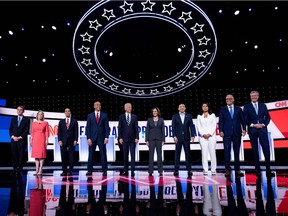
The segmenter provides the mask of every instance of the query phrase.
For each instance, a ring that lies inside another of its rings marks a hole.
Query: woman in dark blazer
[[[159,175],[162,176],[163,171],[162,150],[162,145],[164,145],[165,141],[165,125],[164,120],[161,116],[161,113],[158,107],[156,107],[151,109],[151,116],[153,117],[148,118],[146,127],[146,131],[145,140],[146,144],[149,148],[149,168],[148,173],[149,171],[149,176],[152,176],[154,164],[154,155],[155,149],[156,147],[157,157],[157,163]]]

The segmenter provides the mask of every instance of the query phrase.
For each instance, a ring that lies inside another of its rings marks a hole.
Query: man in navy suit
[[[9,130],[9,134],[11,138],[11,142],[12,160],[13,171],[12,174],[14,174],[18,175],[23,170],[24,158],[25,150],[27,146],[27,137],[29,133],[30,129],[30,119],[26,117],[23,115],[25,111],[24,106],[20,105],[17,108],[17,116],[13,117],[10,124]]]
[[[186,108],[185,104],[179,104],[178,109],[179,112],[173,115],[172,118],[172,132],[175,144],[176,145],[175,150],[175,167],[174,176],[178,176],[179,174],[180,162],[180,157],[182,146],[183,146],[185,153],[186,162],[186,166],[188,173],[188,177],[190,177],[194,174],[191,171],[191,167],[190,146],[190,141],[194,142],[195,127],[193,121],[192,115],[188,113],[185,112]]]
[[[259,141],[265,158],[266,172],[267,177],[273,177],[276,175],[271,172],[270,165],[270,146],[268,136],[268,132],[267,127],[270,122],[270,115],[267,108],[266,104],[258,102],[259,96],[259,91],[253,91],[250,93],[251,103],[244,105],[244,115],[248,128],[248,133],[252,147],[253,152],[256,171],[257,176],[260,176],[260,167],[259,158],[258,139]]]
[[[225,176],[230,178],[231,170],[230,164],[231,158],[231,144],[233,145],[234,157],[234,166],[235,172],[237,177],[241,177],[245,175],[240,171],[239,153],[240,154],[241,139],[246,133],[246,127],[245,120],[243,114],[242,108],[238,106],[234,105],[234,96],[231,94],[226,94],[226,103],[227,105],[221,108],[219,114],[219,120],[218,124],[219,130],[219,134],[223,139],[224,152],[225,160],[225,171],[226,169]]]
[[[61,156],[62,168],[63,171],[60,176],[73,175],[74,160],[75,152],[75,146],[77,145],[78,141],[78,121],[75,119],[71,117],[71,111],[69,108],[65,108],[65,118],[60,120],[58,124],[58,142],[60,146]],[[69,171],[67,174],[67,166],[69,163]]]
[[[89,114],[87,119],[86,128],[86,133],[88,145],[89,145],[88,160],[87,168],[88,170],[86,174],[88,176],[92,175],[94,155],[97,144],[98,145],[100,153],[103,176],[107,176],[107,159],[106,144],[108,144],[108,140],[110,132],[109,123],[108,117],[107,114],[101,111],[101,104],[98,100],[94,103],[94,107],[95,111]]]
[[[135,152],[136,146],[138,143],[139,138],[138,125],[138,119],[136,115],[131,113],[132,111],[132,104],[127,102],[124,106],[125,113],[124,113],[119,116],[118,129],[118,135],[119,143],[123,146],[124,162],[124,171],[121,175],[128,175],[129,157],[129,152],[130,150],[131,162],[131,177],[135,176]]]

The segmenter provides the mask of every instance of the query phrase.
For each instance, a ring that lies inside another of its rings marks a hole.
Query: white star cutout
[[[199,42],[199,46],[202,45],[207,45],[207,42],[211,40],[210,38],[206,38],[206,36],[202,37],[204,38],[198,39],[197,39]]]
[[[184,75],[190,79],[195,78],[196,78],[196,72],[190,72],[186,75]]]
[[[198,32],[203,32],[203,29],[202,29],[204,25],[204,24],[201,25],[197,23],[192,27],[190,29],[194,31],[194,35],[195,34]]]
[[[140,96],[145,94],[144,91],[145,90],[137,90],[136,94]]]
[[[181,17],[179,17],[179,20],[183,20],[185,24],[188,20],[191,20],[192,19],[191,15],[191,11],[187,13],[183,12],[182,13]]]
[[[85,59],[85,57],[81,63],[85,65],[85,66],[92,65],[91,60],[92,59]]]
[[[202,51],[198,51],[201,53],[197,56],[199,57],[203,57],[205,58],[212,53],[208,52],[207,48],[206,50]]]
[[[103,18],[104,16],[109,22],[110,18],[114,17],[115,19],[115,15],[113,13],[113,9],[110,10],[104,9],[104,14],[102,14]]]
[[[98,30],[98,28],[102,26],[98,21],[97,19],[93,21],[89,20],[90,25],[89,28],[92,28],[96,30],[97,32]]]
[[[179,87],[180,86],[184,86],[185,82],[186,81],[179,80],[181,81],[176,82],[177,86]]]
[[[93,38],[93,36],[88,34],[88,32],[84,33],[86,34],[80,34],[80,35],[83,39],[83,41],[87,41],[91,42],[91,40],[89,39]]]
[[[96,69],[91,70],[90,68],[89,73],[89,75],[96,77],[97,77],[98,73],[99,74],[96,70]]]
[[[194,68],[201,69],[203,67],[205,67],[204,62],[196,62],[196,66],[195,64]]]
[[[90,54],[89,49],[91,48],[89,47],[84,47],[82,44],[82,47],[78,49],[82,54]]]
[[[170,16],[173,10],[176,10],[176,8],[172,6],[172,2],[170,2],[170,3],[166,5],[167,4],[163,4],[163,8],[162,13],[166,13],[165,12],[169,14]]]
[[[157,89],[152,90],[151,88],[150,93],[151,94],[155,95],[160,93],[159,92]]]
[[[131,93],[131,89],[123,88],[125,89],[121,91],[125,94],[130,94]]]
[[[99,79],[98,78],[98,83],[100,84],[104,84],[109,81],[107,80],[106,80],[103,78]]]
[[[123,11],[125,15],[128,11],[133,12],[132,7],[134,3],[129,4],[125,1],[124,0],[124,4],[119,7],[123,10]]]
[[[113,82],[113,84],[109,86],[111,90],[115,90],[116,91],[117,90],[119,86],[114,84]]]
[[[170,85],[166,87],[164,87],[164,91],[167,92],[169,92],[174,88],[170,86]]]
[[[148,0],[145,2],[140,3],[143,5],[143,11],[148,10],[152,11],[152,7],[157,3],[151,2],[149,1],[151,0]]]

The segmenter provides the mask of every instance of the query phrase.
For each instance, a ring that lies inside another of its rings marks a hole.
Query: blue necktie
[[[18,117],[18,126],[19,126],[21,121],[21,117]]]
[[[258,115],[258,108],[257,103],[254,103],[254,106],[256,114]]]
[[[231,105],[229,108],[229,110],[231,118],[233,118],[233,110]]]

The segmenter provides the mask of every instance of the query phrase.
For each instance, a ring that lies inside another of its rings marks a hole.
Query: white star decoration
[[[174,88],[170,86],[170,85],[166,87],[164,87],[164,91],[167,92],[169,92]]]
[[[78,49],[82,54],[90,54],[89,49],[91,48],[89,47],[84,47],[82,44],[82,47]]]
[[[111,17],[115,18],[115,15],[113,13],[113,9],[109,10],[104,9],[104,14],[102,14],[103,18],[104,16],[109,22],[110,18],[113,18]]]
[[[166,13],[165,12],[169,14],[170,16],[172,12],[172,11],[176,10],[176,8],[172,6],[172,2],[171,2],[167,5],[163,4],[163,8],[162,13]]]
[[[98,28],[102,26],[98,21],[97,19],[93,21],[89,20],[90,25],[89,28],[92,28],[96,30],[97,32],[98,30]]]
[[[205,58],[212,53],[208,52],[207,48],[206,50],[202,51],[199,51],[200,55],[199,53],[198,57],[203,57]]]
[[[125,15],[128,11],[133,12],[132,7],[134,3],[129,4],[125,1],[124,0],[124,4],[119,7],[123,10],[123,11]]]
[[[204,24],[201,25],[197,23],[192,27],[190,29],[194,31],[194,35],[195,34],[198,32],[203,32],[203,29],[202,29],[204,25]]]
[[[192,20],[191,13],[191,11],[186,13],[184,12],[183,11],[181,17],[179,17],[179,20],[183,20],[185,24],[188,20]]]
[[[143,6],[143,11],[148,10],[152,11],[152,7],[157,3],[151,2],[150,1],[150,0],[145,1],[147,2],[141,2],[141,3]]]
[[[86,34],[80,34],[80,35],[83,39],[83,41],[87,41],[91,42],[91,38],[93,38],[93,36],[88,34],[88,32],[84,33]]]
[[[92,59],[87,59],[83,58],[83,61],[81,63],[85,65],[85,66],[92,65],[91,60]]]
[[[91,70],[90,68],[89,73],[89,75],[96,77],[97,77],[98,73],[99,74],[96,70],[96,69]]]
[[[190,79],[195,78],[196,78],[196,72],[190,72],[186,75],[184,75]]]
[[[83,16],[75,32],[75,36],[74,57],[77,62],[80,69],[95,85],[111,93],[128,97],[149,98],[154,98],[164,95],[168,95],[181,90],[197,81],[197,78],[202,76],[206,72],[214,58],[212,54],[216,45],[216,38],[213,27],[206,15],[199,12],[199,8],[193,3],[187,3],[186,0],[170,1],[141,0],[137,1],[124,0],[111,3],[108,1],[100,1]],[[122,75],[120,72],[117,78],[113,74],[109,74],[109,71],[104,71],[97,57],[98,53],[94,50],[98,43],[98,38],[101,37],[103,31],[108,29],[119,23],[124,22],[130,18],[140,18],[142,17],[148,17],[156,19],[160,19],[173,23],[175,22],[175,26],[187,33],[191,43],[189,51],[197,50],[194,54],[193,60],[189,61],[189,67],[185,67],[183,70],[171,72],[173,76],[157,82],[157,88],[152,89],[150,82],[148,87],[144,84],[125,82],[121,82]],[[201,45],[204,47],[201,50]]]
[[[196,62],[196,66],[195,64],[194,68],[201,69],[203,67],[205,67],[204,62]]]
[[[199,43],[199,47],[201,45],[207,45],[207,42],[211,40],[210,38],[206,38],[206,36],[204,36],[200,39],[198,39]]]

